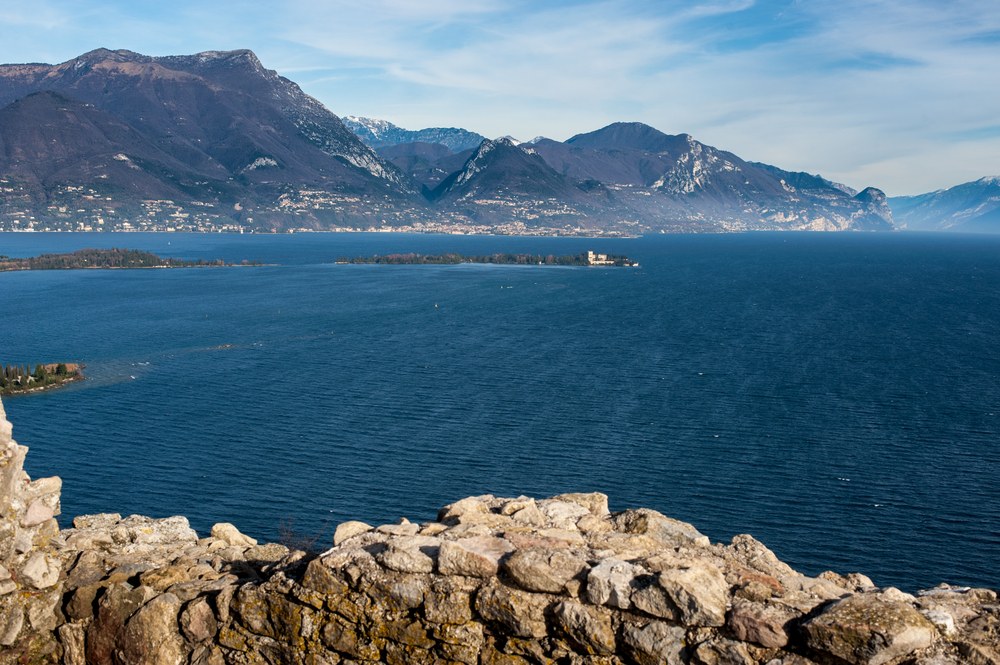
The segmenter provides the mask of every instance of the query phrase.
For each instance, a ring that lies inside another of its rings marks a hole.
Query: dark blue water
[[[987,236],[787,234],[658,237],[616,241],[392,235],[265,236],[0,234],[0,254],[26,255],[91,246],[129,246],[185,258],[252,259],[278,264],[261,268],[0,273],[0,362],[83,361],[89,380],[51,393],[6,399],[17,440],[32,447],[26,464],[32,476],[62,475],[64,516],[104,511],[155,515],[186,514],[202,533],[216,521],[231,521],[253,536],[274,540],[282,527],[326,541],[339,520],[429,520],[439,506],[470,494],[535,495],[597,490],[609,493],[613,510],[645,505],[692,523],[716,541],[749,531],[802,572],[861,570],[880,584],[913,589],[941,582],[1000,587],[1000,262],[1000,239]],[[395,251],[572,253],[590,248],[624,253],[641,261],[641,269],[468,266],[339,266],[328,263],[339,256]]]

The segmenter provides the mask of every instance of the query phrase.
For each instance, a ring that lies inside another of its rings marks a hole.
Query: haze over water
[[[326,543],[340,520],[428,520],[444,504],[472,494],[547,496],[566,491],[606,491],[615,510],[644,505],[693,524],[715,541],[749,531],[801,572],[865,572],[879,585],[913,590],[943,581],[996,587],[1000,538],[1000,237],[901,234],[766,234],[654,237],[630,240],[373,235],[220,236],[120,234],[0,235],[0,254],[19,256],[97,246],[141,248],[180,258],[252,259],[277,264],[258,268],[0,273],[0,306],[7,314],[0,362],[83,361],[89,380],[50,393],[4,399],[16,440],[32,448],[25,464],[32,477],[63,477],[63,520],[94,511],[188,516],[201,533],[223,520],[258,538],[275,540],[282,525]],[[638,270],[500,266],[333,266],[335,257],[406,251],[573,253],[588,249],[624,253],[642,263]]]

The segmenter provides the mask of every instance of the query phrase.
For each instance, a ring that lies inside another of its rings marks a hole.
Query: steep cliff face
[[[227,523],[214,526],[210,537],[198,538],[181,516],[159,520],[110,514],[79,517],[56,538],[40,538],[11,560],[18,592],[2,595],[29,618],[4,645],[0,662],[130,663],[464,663],[468,664],[577,663],[583,664],[654,663],[809,665],[1000,663],[1000,608],[995,591],[941,586],[914,596],[894,589],[877,589],[865,575],[825,573],[813,578],[797,573],[751,536],[736,536],[729,545],[713,544],[693,527],[646,508],[610,513],[605,494],[564,494],[550,499],[471,497],[442,508],[436,521],[420,524],[405,521],[376,527],[353,521],[338,526],[333,547],[320,555],[290,550],[278,544],[260,545]],[[24,557],[51,556],[53,544],[61,559],[52,583],[24,578]],[[23,476],[17,501],[5,501],[4,528],[18,529],[32,509],[5,510],[32,494]]]

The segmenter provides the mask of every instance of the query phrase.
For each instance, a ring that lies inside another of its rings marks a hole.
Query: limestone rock
[[[937,632],[933,624],[906,602],[888,600],[876,594],[863,594],[848,597],[834,603],[819,615],[804,623],[802,627],[809,647],[818,652],[835,656],[853,665],[879,665],[898,662],[933,643]]]
[[[629,624],[622,628],[622,642],[625,653],[639,665],[680,665],[684,663],[685,637],[685,629],[680,626],[672,625],[659,621],[652,621],[643,625]]]
[[[728,594],[728,587],[724,577],[718,568],[713,565],[692,560],[688,565],[663,571],[658,575],[657,582],[665,591],[679,611],[681,620],[686,624],[696,626],[720,626],[724,624]]]
[[[779,648],[787,645],[790,639],[785,626],[796,616],[794,612],[782,606],[744,600],[738,600],[733,603],[732,609],[727,617],[727,625],[737,639],[770,648]]]
[[[698,644],[694,651],[692,662],[696,665],[754,665],[755,661],[750,655],[746,646],[742,643],[722,638],[716,637]]]
[[[475,609],[487,621],[499,625],[507,634],[527,638],[541,638],[547,634],[545,611],[548,603],[544,597],[510,588],[491,579],[478,593],[475,600]]]
[[[19,578],[28,585],[36,589],[45,589],[53,586],[58,582],[61,571],[61,564],[55,557],[47,555],[41,552],[33,552],[28,558],[21,568]]]
[[[503,570],[519,587],[525,590],[558,594],[565,591],[567,583],[588,568],[586,558],[571,551],[562,549],[552,550],[544,548],[529,548],[515,551],[504,561]]]
[[[139,609],[129,620],[118,641],[123,660],[131,665],[181,665],[187,662],[183,641],[177,630],[177,619],[181,606],[179,599],[171,593],[165,593],[154,598]]]
[[[333,541],[335,546],[339,545],[345,541],[353,537],[372,530],[372,526],[360,521],[347,521],[338,525],[335,531]]]
[[[559,631],[580,651],[588,655],[612,655],[615,650],[615,637],[609,610],[569,601],[559,602],[554,608],[552,614]]]
[[[490,511],[487,501],[494,497],[486,495],[477,497],[469,497],[443,507],[438,513],[437,520],[444,523],[455,522],[460,522],[462,518],[472,515],[480,515],[489,513]]]
[[[642,569],[633,564],[613,558],[609,558],[602,561],[588,571],[586,591],[587,596],[591,603],[598,605],[607,605],[627,610],[631,605],[632,583],[636,575],[641,573]]]
[[[699,532],[690,524],[667,517],[654,510],[643,508],[625,511],[613,517],[613,521],[617,530],[632,534],[645,534],[671,545],[684,545],[709,546],[709,539]]]
[[[225,542],[230,545],[240,547],[251,547],[258,544],[257,540],[243,534],[232,524],[224,522],[215,524],[211,529],[211,537]]]
[[[597,492],[591,493],[569,493],[557,495],[552,499],[568,502],[575,503],[585,508],[594,516],[600,518],[608,517],[610,513],[608,506],[608,495]]]
[[[180,627],[185,637],[192,642],[201,642],[209,640],[216,635],[218,628],[217,622],[213,611],[205,597],[201,597],[187,604],[180,616]]]
[[[377,555],[378,561],[388,569],[403,573],[431,573],[434,568],[434,559],[415,545],[408,546],[404,544],[390,543],[385,549]]]
[[[500,558],[512,549],[509,543],[502,539],[493,537],[475,537],[452,541],[442,541],[440,548],[438,562],[438,569],[441,574],[448,575],[460,575],[474,577],[491,577],[497,574]]]

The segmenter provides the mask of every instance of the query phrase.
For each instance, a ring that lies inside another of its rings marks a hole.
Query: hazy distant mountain
[[[889,198],[889,203],[895,218],[901,227],[911,230],[919,230],[981,232],[1000,232],[1000,176],[993,176],[966,183],[947,189],[920,195]]]
[[[459,128],[443,128],[439,127],[416,130],[404,129],[384,120],[354,116],[346,116],[342,119],[346,127],[352,131],[364,142],[371,147],[376,148],[416,142],[444,145],[454,153],[477,148],[486,137],[474,132]]]

